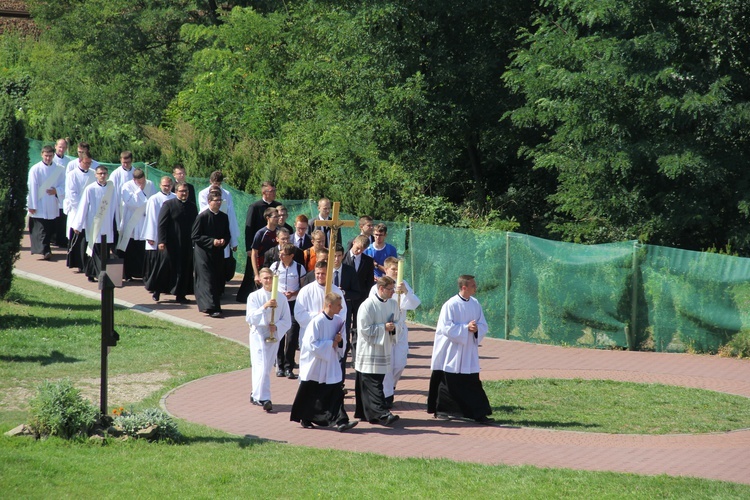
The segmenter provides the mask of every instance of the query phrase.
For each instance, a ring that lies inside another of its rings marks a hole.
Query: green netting
[[[463,273],[477,276],[478,287],[477,298],[482,303],[490,329],[489,336],[531,342],[592,347],[652,348],[658,351],[685,351],[691,349],[714,352],[750,323],[750,259],[681,250],[628,242],[600,245],[582,245],[550,241],[521,234],[442,227],[381,221],[388,225],[388,240],[406,260],[405,276],[421,300],[421,306],[409,316],[416,321],[435,326],[442,303],[457,292],[456,278]],[[245,270],[244,228],[247,208],[259,198],[224,185],[233,195],[238,225],[243,233],[239,240],[238,273]],[[292,226],[296,215],[303,213],[312,219],[317,213],[316,202],[309,200],[284,200]],[[49,142],[29,140],[30,165],[39,162],[41,147]],[[156,184],[165,172],[146,165],[147,178]],[[342,230],[342,246],[359,233],[356,225]],[[198,192],[210,185],[206,178],[188,178]],[[341,218],[357,221],[357,217],[342,211]]]
[[[414,319],[419,322],[435,325],[442,305],[449,298],[458,292],[457,279],[460,274],[476,275],[478,287],[477,298],[482,303],[486,318],[490,327],[489,335],[495,337],[504,337],[506,238],[506,233],[495,231],[482,231],[414,224],[412,228],[411,246],[406,260],[405,275],[421,300],[421,306],[414,311]]]
[[[688,251],[649,245],[642,267],[644,296],[649,309],[647,321],[655,349],[659,351],[684,351],[691,348],[714,352],[749,324],[750,288],[750,259],[714,254]]]
[[[598,245],[582,245],[549,241],[529,236],[510,233],[508,238],[510,267],[508,339],[591,347],[628,346],[624,327],[630,323],[632,309],[630,285],[633,271],[633,242]]]

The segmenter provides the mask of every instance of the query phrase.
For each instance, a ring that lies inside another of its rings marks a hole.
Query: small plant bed
[[[532,379],[483,382],[494,412],[493,416],[499,424],[575,431],[632,434],[684,434],[722,432],[750,428],[750,398],[705,390],[655,384],[645,384],[605,380],[559,379],[539,379]]]
[[[66,439],[87,438],[98,440],[104,440],[111,437],[127,439],[132,438],[141,438],[151,441],[164,441],[176,443],[182,439],[174,421],[166,412],[156,408],[149,408],[138,412],[128,411],[121,407],[114,410],[112,416],[102,416],[93,404],[81,396],[80,391],[74,387],[70,381],[66,379],[53,382],[45,382],[39,386],[36,397],[30,402],[30,418],[28,424],[23,424],[8,432],[7,435],[33,435],[37,438],[46,438],[54,436]]]

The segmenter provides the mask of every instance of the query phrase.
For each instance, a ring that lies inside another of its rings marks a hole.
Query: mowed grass
[[[4,416],[10,411],[16,420],[25,415],[26,402],[43,380],[68,378],[98,405],[101,347],[100,303],[61,289],[15,277],[11,291],[5,301],[0,301],[0,409],[0,423],[6,422]],[[219,339],[199,330],[168,323],[131,310],[117,308],[115,312],[115,330],[121,335],[118,345],[111,348],[108,358],[109,398],[110,407],[134,404],[148,396],[148,389],[158,390],[160,394],[185,382],[211,374],[243,369],[249,367],[249,354],[247,348],[231,341]]]
[[[374,498],[393,496],[400,498],[465,498],[469,496],[501,498],[749,498],[749,486],[700,479],[594,472],[489,465],[461,463],[445,460],[399,459],[375,455],[306,448],[235,436],[182,421],[178,422],[186,443],[177,445],[108,441],[105,445],[51,438],[43,441],[0,436],[0,488],[3,498],[156,498]],[[19,387],[35,387],[40,380],[67,377],[77,380],[99,377],[99,303],[25,280],[15,279],[10,302],[0,302],[0,392]],[[123,339],[110,355],[110,373],[135,374],[167,371],[170,375],[161,388],[143,399],[136,406],[154,406],[167,389],[204,375],[247,367],[247,349],[203,332],[163,323],[133,312],[118,310],[115,319]],[[24,421],[25,411],[0,405],[0,432]],[[321,445],[338,434],[321,431]]]
[[[494,418],[501,424],[590,432],[637,434],[672,434],[722,432],[750,428],[750,398],[705,390],[662,385],[599,380],[529,379],[525,380],[483,381],[494,412]]]

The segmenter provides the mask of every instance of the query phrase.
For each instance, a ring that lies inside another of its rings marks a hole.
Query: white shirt
[[[296,292],[300,290],[300,279],[306,275],[306,270],[304,266],[293,260],[289,267],[285,266],[282,261],[277,261],[272,264],[270,269],[274,274],[279,276],[278,290],[282,292]]]

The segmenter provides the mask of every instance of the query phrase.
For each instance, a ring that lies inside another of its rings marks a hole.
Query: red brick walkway
[[[249,403],[250,369],[208,377],[189,383],[167,394],[162,404],[174,416],[239,435],[251,436],[299,445],[375,453],[393,456],[442,458],[491,464],[502,464],[701,477],[750,484],[750,430],[714,434],[651,436],[552,431],[504,426],[484,426],[458,421],[435,420],[425,412],[433,332],[427,328],[415,326],[411,330],[409,363],[396,394],[394,412],[402,416],[392,429],[363,423],[343,435],[327,429],[306,430],[289,420],[289,411],[298,382],[274,377],[272,384],[274,412],[268,414]],[[695,387],[750,397],[750,361],[691,355],[575,349],[487,339],[480,350],[483,380],[539,377],[605,379]],[[115,297],[121,304],[205,330],[247,345],[248,326],[244,321],[244,307],[227,298],[224,319],[211,319],[198,312],[195,305],[185,306],[170,302],[155,304],[139,282],[116,290]],[[24,250],[16,268],[18,275],[45,281],[73,292],[98,296],[98,286],[65,268],[63,252],[55,251],[52,261],[46,262],[29,255],[27,237]],[[232,297],[239,283],[235,281],[229,285],[227,297]],[[347,399],[347,412],[353,414],[353,397]],[[352,393],[351,373],[347,385]]]

